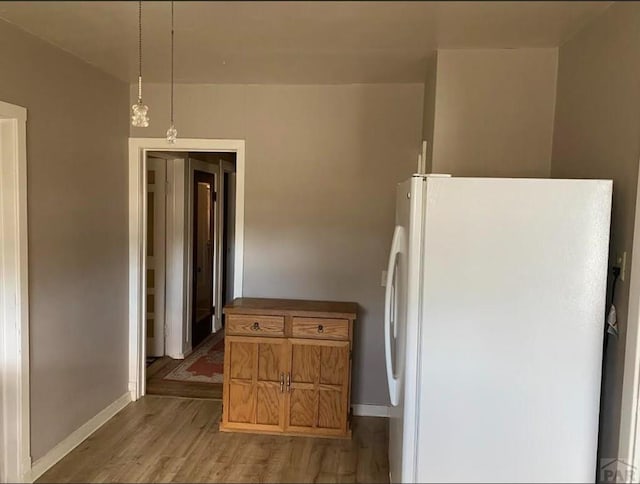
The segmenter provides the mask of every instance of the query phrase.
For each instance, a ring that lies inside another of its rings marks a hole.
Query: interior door
[[[225,423],[228,427],[281,431],[284,427],[284,401],[287,340],[279,338],[257,337],[227,336],[225,344],[225,373],[225,383],[228,387],[225,393],[227,399],[224,403],[223,416]]]
[[[147,216],[146,291],[146,356],[160,357],[165,355],[165,267],[166,191],[166,160],[148,155],[147,162]]]
[[[193,289],[192,300],[192,343],[193,349],[212,332],[212,317],[214,310],[213,288],[214,284],[213,277],[214,259],[215,188],[215,175],[210,173],[195,171],[193,183],[193,280],[192,285]]]
[[[289,355],[291,359],[287,386],[288,396],[286,430],[300,432],[312,429],[318,434],[318,429],[327,434],[343,434],[347,427],[347,411],[349,392],[349,342],[306,339],[291,339]]]

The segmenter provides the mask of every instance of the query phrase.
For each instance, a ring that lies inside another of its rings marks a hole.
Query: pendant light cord
[[[171,3],[171,81],[170,104],[170,110],[171,124],[173,127],[174,121],[174,1],[172,0]]]
[[[138,5],[138,39],[139,61],[139,67],[138,90],[138,101],[141,102],[142,98],[142,0],[139,0]]]

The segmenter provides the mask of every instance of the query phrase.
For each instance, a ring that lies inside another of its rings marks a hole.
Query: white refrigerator
[[[595,482],[612,181],[603,180],[457,178],[444,175],[416,175],[397,186],[396,222],[387,274],[385,305],[385,347],[391,411],[389,443],[390,482]]]

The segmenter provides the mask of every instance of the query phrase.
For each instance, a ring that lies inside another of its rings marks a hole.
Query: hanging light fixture
[[[139,65],[138,88],[138,98],[137,103],[132,106],[131,124],[135,127],[149,127],[148,106],[142,102],[142,0],[139,0],[138,5],[138,43]]]
[[[174,1],[172,0],[171,3],[171,74],[170,97],[170,126],[167,131],[166,136],[168,142],[172,144],[176,144],[177,132],[174,123]]]

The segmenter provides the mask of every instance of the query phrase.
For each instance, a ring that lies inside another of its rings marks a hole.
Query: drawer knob
[[[260,330],[260,326],[258,322],[254,322],[251,328],[253,331],[257,331]]]
[[[317,329],[318,333],[322,333],[324,332],[324,328],[323,325],[318,325],[318,328]]]

